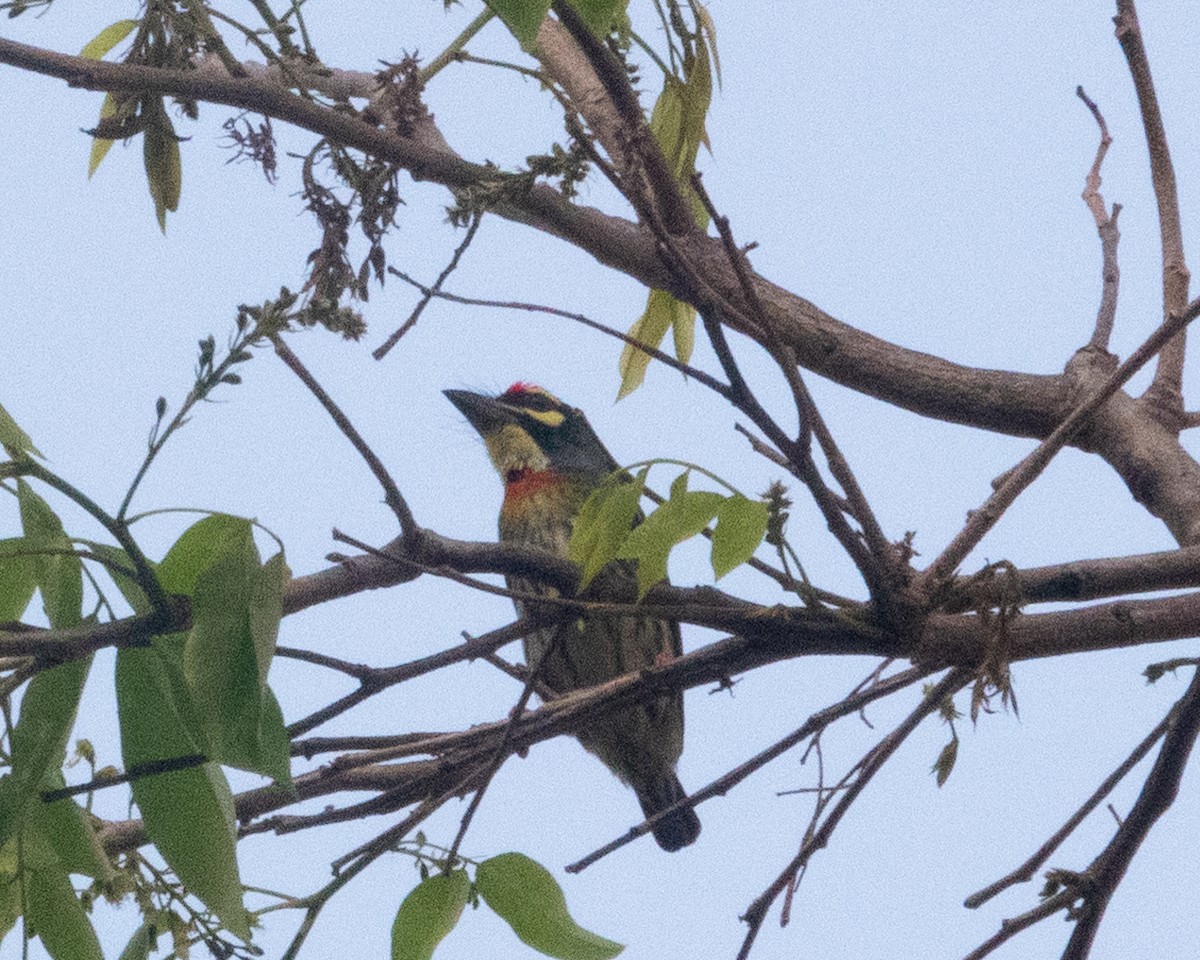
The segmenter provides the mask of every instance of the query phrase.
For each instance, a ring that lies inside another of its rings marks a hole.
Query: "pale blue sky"
[[[1081,83],[1104,110],[1115,141],[1104,170],[1104,198],[1122,203],[1122,291],[1113,346],[1125,355],[1160,321],[1157,225],[1134,94],[1111,25],[1112,6],[1100,3],[748,4],[714,1],[725,86],[712,105],[705,183],[763,274],[873,334],[963,363],[1052,374],[1089,335],[1099,297],[1099,241],[1079,194],[1098,136],[1074,89]],[[316,234],[296,194],[299,162],[284,158],[273,188],[251,164],[226,166],[218,129],[228,110],[202,105],[200,124],[183,123],[184,196],[162,237],[146,192],[139,144],[115,148],[90,184],[84,171],[101,95],[2,69],[0,287],[8,294],[0,360],[0,399],[58,470],[103,504],[117,504],[140,460],[159,394],[176,405],[189,387],[198,338],[230,332],[237,305],[299,286]],[[940,791],[927,772],[948,734],[935,722],[918,732],[870,788],[810,868],[784,931],[773,913],[754,948],[757,958],[960,956],[1037,900],[1037,880],[972,913],[960,901],[1028,857],[1161,716],[1183,688],[1175,678],[1147,688],[1139,673],[1148,662],[1197,652],[1188,642],[1014,668],[1021,711],[963,724],[958,768]],[[666,455],[698,461],[754,494],[779,472],[748,452],[718,398],[658,367],[644,389],[615,406],[617,344],[562,320],[436,304],[383,363],[368,355],[409,312],[415,296],[394,279],[363,307],[371,333],[357,346],[311,332],[290,341],[392,469],[420,522],[452,537],[492,539],[500,492],[478,440],[440,393],[444,387],[496,388],[531,379],[584,409],[620,463]],[[558,739],[507,763],[491,788],[462,850],[473,857],[520,849],[554,870],[580,923],[628,945],[625,958],[733,957],[744,931],[737,917],[793,854],[808,818],[808,798],[775,794],[814,783],[795,751],[699,812],[705,827],[698,845],[670,856],[645,839],[572,878],[560,869],[638,820],[634,798],[572,740]],[[380,543],[395,533],[374,480],[295,378],[264,352],[171,443],[139,494],[138,507],[201,506],[256,517],[283,537],[295,573],[323,568],[331,527]],[[891,538],[915,529],[917,548],[930,559],[1031,443],[924,420],[811,377],[814,392]],[[1022,566],[1172,547],[1172,541],[1098,460],[1067,450],[966,564],[1004,558]],[[382,665],[429,653],[507,621],[508,601],[426,581],[334,603],[285,620],[280,641]],[[872,664],[817,658],[758,670],[727,695],[691,690],[681,781],[696,790],[849,690]],[[1198,940],[1200,777],[1193,768],[1111,904],[1093,958],[1184,957]],[[644,290],[540,233],[489,218],[449,288],[462,294],[548,303],[624,328],[640,312]],[[551,99],[525,80],[463,65],[437,76],[427,99],[450,143],[470,159],[517,163],[561,135]],[[413,50],[431,58],[479,9],[474,2],[445,14],[435,1],[313,3],[306,8],[318,49],[330,65],[364,70]],[[1185,231],[1200,220],[1199,13],[1192,4],[1145,0],[1140,11],[1180,181]],[[515,683],[481,662],[406,684],[325,732],[392,732],[459,727],[502,717],[521,692]],[[408,859],[382,860],[325,910],[306,956],[384,956],[395,906],[417,879]],[[325,882],[329,860],[384,829],[384,820],[243,845],[244,880],[303,894]],[[401,227],[389,243],[390,262],[433,279],[460,238],[442,223],[446,191],[402,180]],[[63,4],[0,26],[4,35],[71,53],[137,4],[112,2],[100,10]],[[799,489],[790,534],[812,577],[827,588],[861,597],[860,586]],[[484,910],[467,915],[436,955],[444,958],[533,956]],[[850,721],[824,739],[826,767],[839,773],[915,702],[915,694],[870,712],[876,733]],[[78,733],[95,739],[103,762],[120,763],[111,731],[111,657],[96,660]],[[314,669],[277,660],[273,681],[292,720],[330,695]],[[1083,869],[1114,828],[1107,813],[1094,816],[1051,864]],[[1054,956],[1069,930],[1055,919],[1017,939],[997,957]],[[94,919],[113,957],[137,919],[132,904]],[[785,403],[780,380],[742,342],[738,346],[765,401]],[[493,23],[470,48],[482,55],[519,58],[515,42]],[[147,550],[159,556],[186,522],[171,515],[146,524]],[[676,583],[707,582],[703,553],[686,548],[671,566]],[[768,603],[781,599],[771,585],[738,571],[721,585]],[[259,943],[276,956],[300,918],[274,913]],[[464,805],[450,805],[424,827],[431,840],[450,841]],[[598,181],[582,199],[625,213]],[[300,150],[308,140],[277,124],[282,148]],[[1122,814],[1135,796],[1136,778],[1112,798]],[[96,533],[68,509],[72,533]],[[685,628],[687,650],[710,639]]]

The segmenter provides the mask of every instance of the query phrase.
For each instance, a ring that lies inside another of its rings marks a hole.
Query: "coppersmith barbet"
[[[497,397],[461,390],[444,392],[483,438],[491,460],[506,488],[499,518],[499,540],[539,548],[566,557],[573,520],[589,493],[619,467],[580,411],[566,405],[544,389],[519,382]],[[580,626],[550,626],[531,632],[524,641],[526,663],[549,688],[560,693],[593,686],[681,655],[679,624],[647,616],[590,616]],[[581,743],[634,791],[647,818],[687,796],[674,771],[683,746],[684,724],[682,694],[677,692],[592,720],[576,734]],[[692,808],[682,808],[658,823],[652,831],[659,846],[671,852],[694,842],[701,825]],[[547,593],[550,588],[536,581],[510,575],[508,588],[521,593]]]

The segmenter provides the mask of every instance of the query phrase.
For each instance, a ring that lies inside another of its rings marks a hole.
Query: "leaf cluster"
[[[748,560],[762,541],[767,529],[769,512],[765,502],[748,498],[720,480],[730,493],[688,489],[688,478],[693,469],[713,476],[690,463],[672,482],[669,497],[643,518],[638,504],[645,490],[648,473],[654,463],[677,461],[650,461],[632,477],[627,469],[615,472],[588,496],[575,520],[567,556],[581,567],[581,589],[587,586],[608,564],[618,559],[636,562],[639,600],[655,584],[667,578],[667,559],[673,547],[709,529],[710,522],[717,521],[710,532],[712,569],[717,580]]]

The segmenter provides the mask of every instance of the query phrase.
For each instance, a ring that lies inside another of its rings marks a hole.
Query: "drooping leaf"
[[[37,802],[30,807],[29,823],[49,841],[60,863],[67,873],[84,875],[101,880],[109,880],[116,871],[102,847],[89,814],[71,798],[64,798],[51,803]],[[60,772],[56,771],[41,785],[45,789],[58,789],[65,785]]]
[[[499,16],[514,35],[524,49],[531,50],[535,47],[538,30],[550,8],[551,0],[485,0],[487,6]]]
[[[167,211],[177,211],[181,193],[181,157],[179,142],[170,119],[161,99],[148,98],[143,99],[144,122],[143,141],[144,163],[149,191],[154,202],[160,229],[165,232]]]
[[[608,960],[623,951],[624,946],[579,927],[569,914],[561,887],[548,870],[525,855],[518,853],[505,853],[480,863],[476,873],[476,888],[489,907],[505,920],[523,942],[546,955],[563,960]]]
[[[132,783],[133,797],[141,812],[147,834],[187,888],[217,914],[226,929],[248,941],[250,933],[236,857],[236,822],[232,797],[227,780],[217,763],[209,762],[200,766],[139,776]],[[188,707],[181,702],[180,684],[169,675],[182,669],[156,648],[119,650],[116,676],[123,759],[127,770],[145,769],[156,762],[193,756],[203,751],[184,715]]]
[[[113,145],[115,141],[104,137],[94,136],[89,156],[88,173],[88,178],[91,179]],[[105,121],[115,116],[117,112],[117,103],[112,93],[108,92],[102,102],[97,127],[103,127]]]
[[[946,783],[956,763],[959,742],[957,737],[953,737],[943,748],[930,771],[936,774],[936,782],[939,789]]]
[[[588,497],[573,523],[572,536],[568,546],[568,557],[582,568],[580,588],[585,587],[610,562],[618,556],[618,551],[628,536],[638,512],[638,503],[645,484],[648,468],[644,468],[632,481],[609,481],[603,484]]]
[[[664,290],[650,290],[645,311],[629,332],[629,336],[653,348],[659,348],[668,329],[683,327],[688,332],[694,324],[695,311],[687,304],[683,303]],[[617,399],[622,399],[640,386],[652,357],[644,351],[626,342],[622,350],[619,365],[621,381]],[[680,344],[684,345],[685,353],[678,358],[685,363],[690,357],[691,332],[676,333],[677,357]]]
[[[209,742],[218,749],[218,756],[236,729],[256,720],[260,691],[257,659],[250,631],[249,610],[254,583],[259,571],[258,557],[248,524],[243,529],[243,536],[227,542],[225,550],[197,576],[192,597],[192,627],[184,648],[184,670],[189,689],[208,731]]]
[[[718,580],[751,557],[765,535],[769,516],[767,505],[761,501],[751,500],[738,493],[725,499],[718,508],[716,514],[717,524],[713,533],[711,558],[715,576]]]
[[[704,3],[696,2],[692,6],[696,12],[702,34],[711,53],[713,61],[717,83],[721,85],[721,69],[718,51],[715,22]]]
[[[637,576],[639,599],[656,583],[666,578],[668,553],[675,545],[701,532],[713,518],[724,499],[720,494],[708,491],[687,491],[666,501],[633,530],[619,551],[619,556],[637,560]]]
[[[470,882],[465,870],[456,870],[446,874],[438,874],[428,877],[409,893],[399,907],[392,928],[391,960],[430,960],[436,947],[458,922],[470,891]]]
[[[34,558],[22,554],[29,548],[23,537],[0,540],[0,621],[11,621],[20,619],[28,607],[37,588],[37,573]]]
[[[44,459],[43,455],[33,444],[30,438],[0,404],[0,448],[4,449],[10,457],[16,458],[23,454],[32,454]]]
[[[31,550],[47,552],[33,555],[35,574],[47,617],[54,628],[72,627],[79,625],[82,614],[82,564],[63,528],[59,519],[46,501],[42,498],[22,479],[18,481],[18,498],[26,544]]]
[[[0,844],[4,843],[22,827],[32,806],[40,804],[40,791],[50,774],[59,772],[65,757],[67,740],[75,722],[80,696],[91,662],[89,658],[68,662],[39,673],[30,683],[21,701],[20,717],[12,733],[12,768],[0,791]]]
[[[98,939],[65,871],[61,869],[30,869],[24,871],[26,898],[26,918],[30,931],[39,937],[52,960],[103,960],[103,953]]]
[[[105,28],[83,47],[80,56],[87,59],[100,60],[138,26],[139,21],[130,19],[116,21]]]

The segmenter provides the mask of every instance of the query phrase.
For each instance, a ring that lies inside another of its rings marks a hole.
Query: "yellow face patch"
[[[489,455],[495,467],[502,477],[507,477],[511,471],[528,469],[541,472],[549,467],[549,459],[527,432],[515,424],[506,424],[499,430],[484,438]],[[550,411],[545,415],[552,414],[561,419],[563,415]]]
[[[565,419],[565,414],[556,410],[547,410],[543,411],[523,408],[521,412],[525,415],[551,427],[557,427],[561,425]]]

